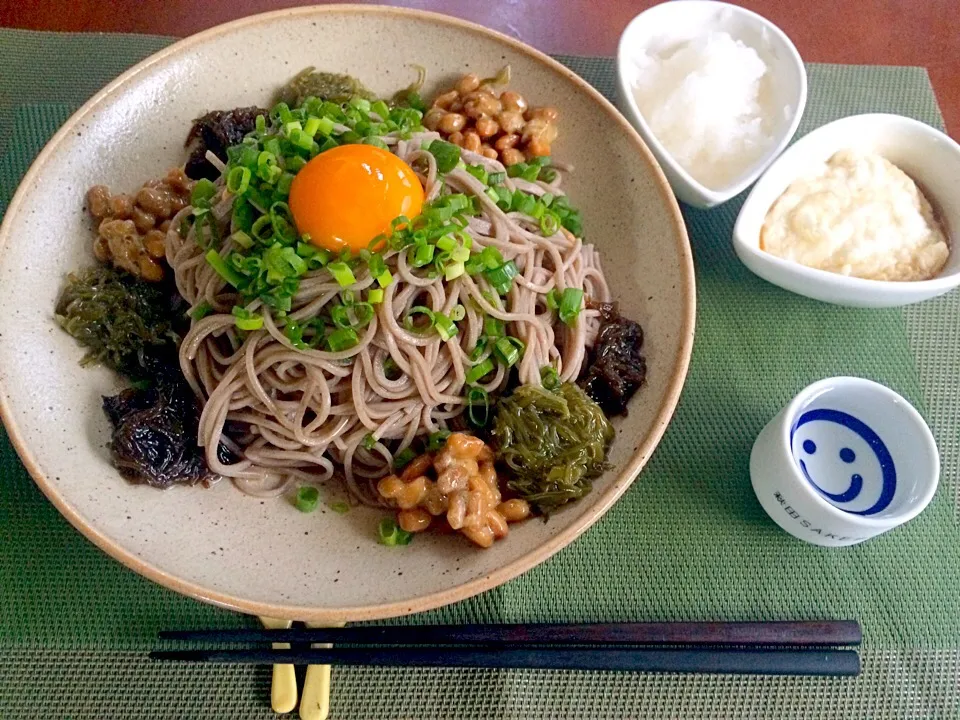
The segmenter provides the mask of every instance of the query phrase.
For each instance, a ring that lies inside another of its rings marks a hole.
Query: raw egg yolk
[[[347,248],[354,252],[364,250],[377,235],[391,232],[392,221],[401,215],[412,218],[420,214],[423,201],[423,188],[413,169],[391,152],[371,145],[351,144],[333,148],[314,157],[296,175],[290,187],[289,206],[299,234],[309,234],[311,244],[337,252]]]

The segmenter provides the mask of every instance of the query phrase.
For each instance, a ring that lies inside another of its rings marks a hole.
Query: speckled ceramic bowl
[[[145,60],[98,93],[66,123],[38,157],[11,203],[0,232],[0,409],[12,441],[37,484],[67,519],[95,544],[132,569],[161,584],[205,601],[254,614],[327,622],[387,617],[429,609],[474,595],[519,575],[567,545],[601,516],[628,487],[652,453],[672,416],[686,374],[694,330],[694,277],[690,250],[679,209],[658,166],[633,129],[597,92],[561,65],[515,40],[456,19],[414,11],[356,6],[328,6],[280,11],[234,22],[191,37]],[[81,348],[55,325],[51,312],[67,271],[91,262],[91,226],[82,208],[84,190],[96,182],[127,190],[185,160],[182,147],[191,119],[210,109],[267,102],[278,86],[306,65],[351,73],[385,95],[410,83],[413,63],[423,64],[437,83],[469,70],[488,75],[510,62],[516,87],[534,102],[557,104],[563,116],[554,155],[577,166],[567,189],[582,210],[587,234],[603,252],[607,277],[626,314],[643,323],[650,381],[632,402],[629,417],[616,421],[617,435],[610,456],[611,468],[588,497],[556,514],[549,523],[529,522],[514,528],[509,539],[484,552],[459,538],[420,536],[412,546],[398,550],[375,543],[376,511],[360,509],[341,515],[328,511],[302,515],[284,500],[264,501],[244,496],[226,481],[212,488],[175,488],[164,492],[125,483],[111,466],[107,452],[108,424],[100,408],[100,395],[116,390],[116,379],[106,370],[80,368]]]

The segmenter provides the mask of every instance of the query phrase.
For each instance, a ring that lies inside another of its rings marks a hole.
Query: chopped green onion
[[[458,328],[450,318],[442,313],[434,313],[434,326],[443,341],[447,341],[458,334]]]
[[[237,272],[227,264],[215,249],[210,249],[205,256],[207,262],[223,279],[236,288],[240,288],[244,282],[244,277]]]
[[[508,175],[504,172],[498,172],[494,173],[490,173],[488,177],[488,184],[491,186],[498,185],[502,184],[505,180]]]
[[[465,273],[465,264],[462,262],[451,262],[446,267],[444,272],[445,280],[449,282],[454,280]]]
[[[318,127],[318,132],[325,136],[329,136],[333,132],[335,123],[331,118],[327,117],[321,117]]]
[[[296,493],[295,504],[296,508],[302,512],[307,513],[313,512],[317,507],[319,500],[319,491],[316,487],[310,486],[301,486]]]
[[[494,247],[486,247],[481,251],[480,256],[486,268],[491,270],[498,267],[504,263],[504,259],[498,249]]]
[[[365,450],[372,450],[378,442],[376,438],[372,434],[368,433],[364,437],[361,444]]]
[[[467,390],[466,400],[468,420],[473,427],[478,428],[482,428],[486,426],[489,420],[489,414],[490,404],[488,392],[484,388],[476,386],[472,386]]]
[[[486,338],[482,337],[478,339],[478,340],[476,345],[471,352],[468,359],[473,363],[479,361],[486,351]]]
[[[408,331],[422,334],[426,332],[434,326],[435,318],[435,314],[431,309],[424,306],[412,306],[404,318],[404,326]],[[422,315],[427,318],[428,323],[424,325],[417,325],[414,319],[416,315]]]
[[[447,252],[454,250],[457,245],[456,238],[452,235],[447,234],[437,240],[436,245],[440,250]]]
[[[579,314],[583,303],[583,290],[578,288],[566,288],[563,292],[561,296],[558,314],[561,320],[569,326],[574,325]]]
[[[553,288],[546,294],[546,304],[548,308],[553,311],[558,311],[560,304],[560,297],[557,288]]]
[[[295,120],[283,123],[282,130],[285,135],[289,135],[294,130],[298,131],[302,131],[303,127],[301,123]]]
[[[475,383],[494,370],[494,363],[488,358],[477,365],[471,368],[466,374],[465,380],[467,384],[471,384]]]
[[[532,182],[536,181],[539,175],[540,169],[539,165],[535,164],[532,164],[525,168],[524,168],[520,176],[525,180]]]
[[[339,514],[344,514],[349,512],[350,508],[349,504],[343,501],[339,501],[332,503],[328,504],[328,507],[335,512]]]
[[[327,268],[341,287],[346,287],[356,283],[356,279],[350,267],[345,262],[337,261],[327,265]]]
[[[497,356],[507,367],[511,367],[519,361],[522,356],[524,345],[519,339],[511,337],[503,337],[495,342],[494,351]]]
[[[313,116],[309,116],[303,126],[303,132],[312,139],[316,134],[320,127],[321,122],[320,118]]]
[[[368,292],[368,302],[374,305],[382,303],[384,299],[384,290],[379,288],[374,288]]]
[[[486,170],[483,166],[478,164],[479,165],[467,165],[466,168],[467,172],[485,185],[488,183],[488,174]]]
[[[235,305],[232,309],[232,313],[235,317],[235,324],[238,329],[245,331],[254,331],[263,328],[263,317],[260,315],[255,315],[243,307]]]
[[[240,166],[231,168],[227,176],[226,186],[228,191],[236,195],[243,194],[249,186],[252,175],[251,171],[247,167]]]
[[[561,384],[559,376],[555,368],[549,365],[541,368],[541,382],[544,388],[548,390],[554,390],[560,387]]]
[[[465,308],[462,304],[457,304],[451,309],[450,313],[450,317],[454,322],[458,322],[462,321],[465,317],[466,312]]]
[[[229,238],[231,240],[240,247],[244,249],[249,249],[253,246],[254,242],[252,238],[247,233],[242,230],[238,230],[231,234]]]
[[[560,228],[560,222],[555,214],[547,212],[540,218],[540,227],[543,234],[548,237],[557,233]]]
[[[506,331],[506,327],[504,321],[494,317],[488,316],[484,320],[484,334],[491,338],[499,338],[505,335]]]
[[[393,278],[389,268],[381,274],[377,278],[377,282],[381,288],[387,288],[391,283]]]
[[[354,96],[349,100],[348,105],[351,107],[356,108],[365,113],[369,113],[371,108],[371,104],[369,100],[359,96]]]
[[[381,520],[378,526],[378,532],[379,542],[386,546],[402,546],[407,545],[412,541],[413,534],[402,529],[398,526],[393,517]]]
[[[357,333],[351,328],[338,328],[328,335],[327,340],[328,349],[332,352],[339,352],[347,350],[355,346],[359,341]]]
[[[388,104],[382,100],[379,100],[372,103],[370,108],[371,112],[380,117],[382,121],[387,121],[390,117],[390,112]]]
[[[433,261],[435,250],[435,245],[424,244],[416,246],[413,252],[413,258],[411,264],[415,267],[424,267]]]
[[[440,430],[429,435],[426,445],[426,451],[431,452],[437,452],[443,449],[446,445],[447,441],[451,434],[450,430]]]
[[[437,165],[438,172],[444,174],[452,171],[460,160],[461,155],[461,151],[458,146],[448,142],[440,140],[434,140],[429,146],[428,151],[435,157]]]
[[[514,277],[518,274],[518,269],[513,261],[508,261],[496,269],[486,271],[485,275],[490,283],[500,295],[506,294],[509,290]]]
[[[215,196],[217,189],[215,184],[207,178],[201,178],[194,186],[191,192],[191,205],[196,208],[209,208],[211,199]]]
[[[272,222],[269,215],[263,215],[254,222],[250,230],[251,235],[257,240],[263,243],[271,243],[274,234]],[[269,232],[264,232],[266,230]]]
[[[393,466],[395,470],[400,470],[412,461],[417,456],[413,448],[407,447],[395,455],[393,461]]]
[[[266,130],[266,121],[265,117],[261,114],[256,116],[255,121],[255,128],[257,132],[263,134]]]
[[[209,303],[204,301],[192,309],[189,313],[190,317],[195,321],[198,321],[205,317],[213,312],[213,308]]]
[[[470,256],[470,252],[468,248],[460,246],[452,250],[450,254],[450,258],[455,262],[459,262],[464,263]]]

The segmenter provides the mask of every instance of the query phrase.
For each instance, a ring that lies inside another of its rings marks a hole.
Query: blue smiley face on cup
[[[897,474],[892,455],[878,433],[860,419],[846,412],[827,408],[819,408],[806,411],[798,417],[791,430],[790,444],[793,456],[803,475],[822,497],[837,508],[849,513],[865,516],[873,516],[884,511],[894,499],[897,486]]]

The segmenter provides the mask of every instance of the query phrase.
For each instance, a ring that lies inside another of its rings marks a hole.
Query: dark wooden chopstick
[[[253,629],[162,631],[158,637],[167,640],[220,643],[247,642],[285,642],[392,645],[431,645],[450,644],[501,645],[536,644],[738,646],[780,646],[803,647],[859,645],[863,637],[857,621],[808,621],[804,622],[704,622],[557,624],[493,624],[489,625],[379,626],[278,630]]]
[[[853,650],[715,649],[677,649],[625,648],[603,649],[559,647],[543,648],[506,648],[494,649],[451,647],[433,648],[407,647],[403,648],[369,648],[274,650],[269,649],[156,651],[149,654],[152,659],[229,664],[267,664],[286,663],[316,665],[355,665],[423,667],[527,668],[571,670],[701,673],[814,676],[854,676],[860,673],[860,656]]]

